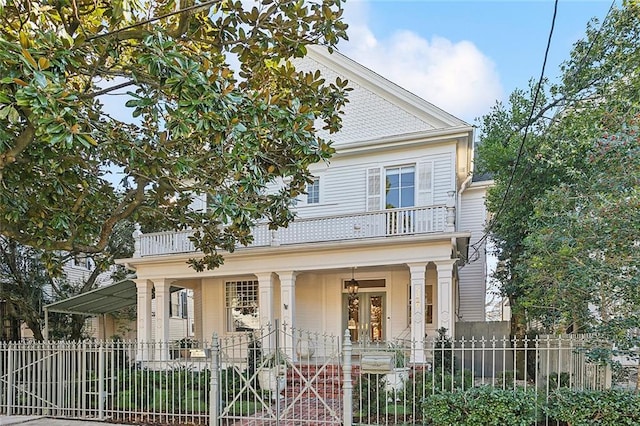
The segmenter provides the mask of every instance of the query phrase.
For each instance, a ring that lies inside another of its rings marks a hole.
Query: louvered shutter
[[[433,204],[433,161],[422,161],[418,165],[417,198],[416,206],[428,206]]]
[[[371,168],[367,169],[366,198],[366,211],[375,211],[380,210],[381,206],[381,172],[380,168]]]

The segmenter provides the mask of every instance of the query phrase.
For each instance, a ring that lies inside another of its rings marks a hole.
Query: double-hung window
[[[385,169],[385,208],[389,209],[394,208],[411,207],[415,205],[415,166],[405,166]]]
[[[258,280],[244,280],[242,281],[230,281],[225,283],[225,289],[226,295],[225,300],[227,332],[245,331],[259,328]]]
[[[318,204],[320,201],[320,177],[314,177],[312,183],[307,183],[307,204]]]

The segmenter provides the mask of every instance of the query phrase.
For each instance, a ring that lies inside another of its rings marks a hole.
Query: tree
[[[521,266],[527,291],[520,303],[525,305],[530,314],[548,324],[569,324],[574,331],[594,331],[616,342],[621,349],[627,349],[640,343],[640,336],[629,331],[640,328],[640,241],[637,231],[640,227],[640,143],[637,120],[615,135],[606,134],[594,143],[586,158],[591,167],[583,170],[570,181],[558,185],[536,201],[531,223],[532,232],[524,239],[525,255]]]
[[[29,247],[72,253],[98,253],[106,247],[115,225],[127,218],[160,229],[196,229],[193,242],[206,256],[191,261],[196,270],[218,266],[222,261],[218,249],[232,251],[237,243],[250,243],[250,226],[264,218],[274,227],[286,225],[293,217],[288,208],[310,179],[307,165],[328,159],[334,151],[329,142],[316,135],[318,122],[330,133],[340,129],[339,109],[345,104],[346,81],[325,82],[318,72],[297,72],[291,60],[305,56],[307,45],[320,44],[331,48],[346,35],[340,0],[312,2],[262,0],[245,8],[246,2],[224,0],[198,1],[93,0],[5,1],[0,3],[0,234]],[[106,110],[107,97],[126,90],[132,120],[119,120]],[[189,208],[195,198],[207,196],[207,210]],[[265,185],[278,180],[285,183],[278,193],[268,193]],[[120,184],[111,182],[114,170],[123,175]]]
[[[619,9],[613,7],[602,26],[595,20],[588,25],[585,38],[574,45],[570,58],[562,65],[562,80],[554,85],[542,80],[541,88],[533,84],[529,92],[515,91],[508,105],[499,104],[482,119],[478,166],[481,171],[493,174],[496,184],[488,193],[488,207],[494,216],[487,230],[496,243],[498,257],[505,266],[496,277],[500,281],[503,294],[509,297],[513,315],[514,334],[523,335],[527,321],[541,321],[553,329],[588,331],[590,325],[603,332],[621,318],[633,319],[633,307],[638,308],[638,299],[616,292],[609,293],[611,306],[629,307],[623,316],[606,316],[591,310],[593,299],[584,297],[583,291],[595,291],[601,295],[620,284],[620,288],[632,289],[633,281],[627,285],[612,278],[625,267],[635,268],[638,252],[628,248],[629,239],[623,236],[628,227],[613,221],[616,209],[630,213],[624,201],[615,200],[623,194],[617,186],[634,184],[626,175],[637,164],[625,162],[625,168],[615,167],[614,152],[621,153],[611,145],[609,157],[598,155],[606,134],[633,138],[634,120],[640,110],[640,77],[636,71],[640,66],[638,35],[640,31],[640,7],[629,2]],[[627,334],[633,321],[628,321],[624,326],[608,333],[608,337],[623,339],[619,332],[625,327]],[[570,244],[585,244],[590,239],[599,238],[600,245],[578,249]],[[634,214],[629,214],[631,229],[640,227]],[[620,260],[623,264],[610,263],[613,258]]]
[[[13,240],[0,236],[0,298],[12,307],[12,317],[26,324],[32,332],[36,340],[43,340],[43,305],[90,291],[99,285],[98,278],[108,271],[113,280],[123,279],[123,266],[113,267],[115,258],[129,257],[133,254],[134,244],[132,236],[133,224],[126,222],[117,224],[106,248],[100,253],[85,255],[92,265],[90,274],[81,282],[74,282],[67,278],[64,266],[72,258],[78,256],[67,253],[50,252],[22,245]],[[86,317],[81,315],[51,313],[49,320],[49,338],[60,338],[78,340],[82,338]]]

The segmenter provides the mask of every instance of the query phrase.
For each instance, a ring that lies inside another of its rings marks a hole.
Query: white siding
[[[384,168],[410,164],[419,164],[427,162],[433,164],[433,189],[432,204],[437,205],[445,204],[447,197],[447,192],[454,189],[454,149],[452,144],[451,147],[443,147],[402,150],[358,157],[336,158],[328,169],[322,173],[320,182],[322,199],[320,204],[308,205],[300,205],[297,209],[298,217],[304,218],[364,212],[366,211],[367,183],[367,170],[373,168],[380,168],[382,181],[384,183]]]
[[[486,220],[485,197],[485,190],[471,188],[463,193],[460,205],[461,212],[458,230],[463,231],[470,231],[471,235],[469,252],[470,260],[459,272],[459,301],[458,320],[463,321],[485,321],[486,269],[486,259],[485,244],[481,245],[477,251],[472,247],[483,235]]]
[[[331,134],[324,130],[318,130],[319,136],[332,140],[341,145],[361,140],[369,140],[401,134],[431,130],[434,126],[399,106],[364,87],[348,77],[333,70],[309,57],[297,61],[297,65],[300,69],[309,70],[320,70],[324,78],[329,82],[335,81],[336,77],[349,81],[349,86],[353,90],[348,94],[349,102],[344,106],[342,118],[343,126],[339,133]]]

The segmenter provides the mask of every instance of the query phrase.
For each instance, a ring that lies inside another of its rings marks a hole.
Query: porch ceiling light
[[[352,276],[351,280],[347,282],[347,290],[350,297],[354,297],[357,293],[359,288],[359,284],[357,280],[355,280],[354,275],[354,269],[356,268],[352,268]]]

